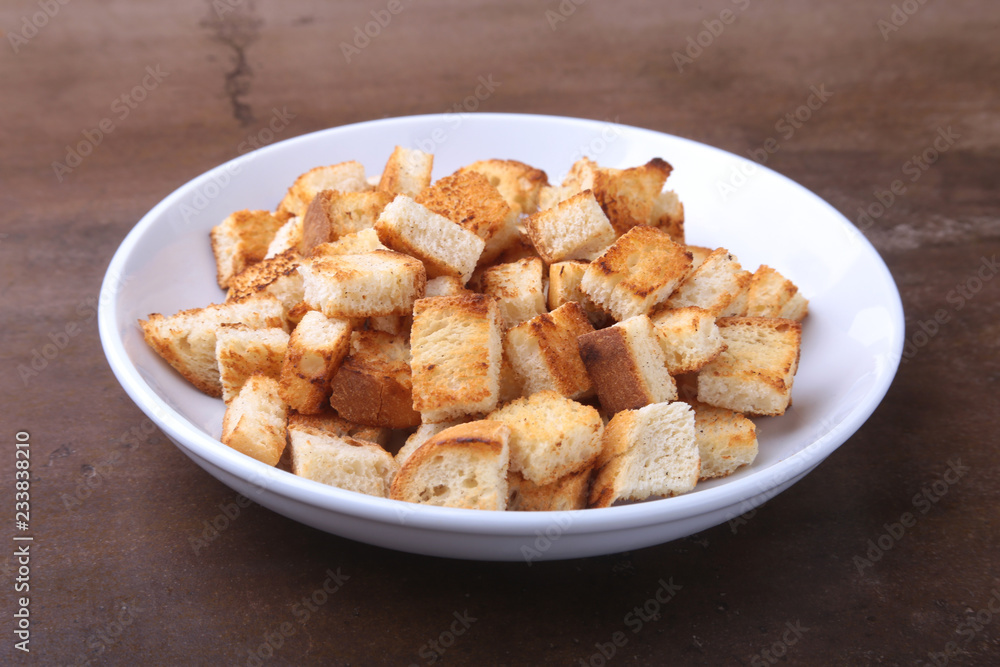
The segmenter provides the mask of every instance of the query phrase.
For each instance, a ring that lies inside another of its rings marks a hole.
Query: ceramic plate
[[[99,311],[101,339],[111,368],[130,397],[185,454],[223,483],[280,514],[337,535],[398,550],[468,559],[529,561],[581,557],[640,548],[686,536],[738,517],[801,479],[861,426],[884,396],[899,365],[905,328],[898,291],[882,259],[854,226],[823,200],[785,177],[738,156],[679,137],[614,123],[557,117],[504,114],[445,114],[380,120],[323,130],[262,148],[201,175],[173,192],[141,219],[124,240],[110,264],[102,288]],[[675,167],[666,187],[676,190],[685,206],[688,244],[729,248],[750,271],[764,262],[790,278],[810,300],[810,314],[804,323],[800,366],[793,389],[794,406],[782,417],[757,419],[760,454],[754,464],[725,479],[699,484],[693,492],[682,496],[602,509],[552,513],[491,512],[419,506],[340,490],[270,468],[219,443],[224,403],[199,393],[145,345],[136,321],[156,311],[165,314],[223,301],[208,240],[209,229],[237,209],[273,209],[294,179],[309,168],[354,159],[363,163],[368,174],[378,174],[396,144],[433,152],[435,180],[474,160],[490,158],[516,159],[544,170],[557,184],[575,160],[586,154],[604,166],[631,167],[660,156]]]

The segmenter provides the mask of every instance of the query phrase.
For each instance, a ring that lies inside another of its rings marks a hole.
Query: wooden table
[[[16,433],[31,434],[30,655],[15,649],[17,544],[4,547],[0,662],[5,664],[322,665],[417,664],[538,665],[547,664],[995,664],[1000,648],[1000,451],[996,448],[1000,389],[1000,280],[993,280],[1000,246],[997,4],[983,0],[936,2],[637,2],[454,3],[398,0],[361,4],[232,0],[151,3],[43,0],[3,4],[0,67],[0,259],[3,474],[4,534],[12,538]],[[542,113],[608,119],[680,135],[742,154],[770,145],[769,166],[812,189],[865,229],[897,280],[907,314],[909,354],[884,402],[863,428],[808,477],[758,510],[754,519],[641,551],[576,561],[535,564],[458,562],[391,552],[318,532],[256,506],[237,507],[235,493],[206,474],[152,428],[114,380],[99,345],[94,307],[106,264],[132,224],[175,187],[260,140],[282,140],[317,129],[380,117],[446,111],[473,94],[482,76],[498,83],[478,111]],[[635,633],[634,614],[671,576],[683,588]],[[228,526],[197,549],[192,541],[228,511]],[[272,139],[264,131],[277,113],[288,119]],[[916,520],[901,533],[896,524],[909,512]]]

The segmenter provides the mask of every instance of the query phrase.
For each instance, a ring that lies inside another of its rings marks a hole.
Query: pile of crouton
[[[746,271],[729,249],[685,245],[683,204],[664,185],[673,168],[660,158],[630,169],[603,168],[587,157],[575,162],[561,185],[551,186],[545,172],[514,160],[480,160],[432,183],[433,155],[396,146],[380,177],[367,178],[362,164],[353,161],[313,169],[298,178],[274,211],[237,211],[210,231],[219,286],[229,291],[224,302],[140,321],[147,344],[200,391],[226,401],[221,442],[246,455],[312,480],[361,493],[427,505],[496,510],[573,510],[683,494],[702,480],[726,476],[754,461],[758,448],[753,416],[779,416],[789,408],[807,302],[792,282],[768,265]]]

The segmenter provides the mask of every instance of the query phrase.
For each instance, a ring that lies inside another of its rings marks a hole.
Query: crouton
[[[771,317],[793,319],[800,322],[808,314],[808,302],[801,294],[796,286],[777,271],[765,265],[761,265],[751,278],[747,287],[746,316]]]
[[[465,288],[460,278],[453,276],[439,276],[427,281],[425,291],[425,297],[448,296],[455,296],[465,294],[471,294],[470,290]]]
[[[347,320],[328,318],[318,311],[311,311],[305,314],[290,336],[280,372],[280,390],[283,401],[290,407],[303,414],[319,414],[327,402],[332,377],[339,367],[350,346],[351,326]]]
[[[490,263],[516,240],[518,215],[514,212],[501,195],[485,176],[474,171],[457,173],[441,179],[422,191],[415,199],[417,203],[472,232],[484,241],[484,247],[478,263]]]
[[[595,388],[601,405],[607,413],[612,415],[622,410],[639,408],[649,404],[677,400],[676,386],[666,367],[666,361],[650,319],[644,315],[639,315],[607,328],[582,335],[577,339],[581,357]]]
[[[516,370],[510,360],[505,350],[502,355],[500,372],[499,377],[499,385],[498,404],[502,404],[516,399],[521,397],[525,394],[524,387],[524,379]]]
[[[277,380],[280,376],[282,363],[288,346],[289,335],[284,329],[276,327],[255,329],[243,324],[222,324],[217,329],[216,358],[220,373],[223,400],[227,403],[235,397],[248,378],[252,375],[258,373]]]
[[[278,230],[268,246],[264,259],[269,259],[287,251],[292,251],[300,255],[303,236],[303,217],[295,216],[290,218]]]
[[[291,450],[292,472],[301,477],[343,489],[380,497],[387,497],[390,486],[398,470],[392,455],[376,444],[344,435],[339,436],[327,431],[301,425],[288,427],[289,446]]]
[[[539,256],[547,263],[576,259],[591,260],[600,255],[615,239],[615,232],[592,192],[588,190],[567,199],[550,208],[531,215],[525,222],[526,231]]]
[[[659,194],[654,201],[648,225],[661,229],[666,233],[677,243],[681,245],[685,245],[684,220],[684,208],[676,193],[672,191],[664,191]]]
[[[279,230],[287,221],[290,216],[284,213],[272,213],[261,210],[244,210],[232,214],[210,231],[211,244],[217,267],[217,281],[220,287],[227,288],[232,277],[239,273],[249,266],[264,259],[267,254],[269,245]]]
[[[681,308],[689,306],[696,306],[706,309],[718,317],[749,283],[751,274],[742,268],[734,255],[724,248],[718,248],[707,257],[698,268],[691,271],[666,302],[668,308]]]
[[[543,262],[536,257],[511,263],[497,265],[484,270],[481,281],[483,293],[495,299],[505,328],[513,327],[546,311],[543,281]]]
[[[711,405],[753,415],[782,415],[790,403],[794,376],[797,370],[801,339],[801,326],[797,321],[777,318],[738,317],[734,318],[718,318],[717,323],[727,347],[719,357],[701,369],[698,375],[698,400]]]
[[[561,478],[549,484],[539,486],[523,477],[520,473],[512,472],[508,474],[508,494],[507,511],[563,511],[583,509],[587,506],[591,472],[589,467]]]
[[[287,212],[296,216],[303,216],[315,196],[323,190],[336,190],[342,192],[362,192],[370,189],[365,177],[364,167],[358,161],[348,161],[333,165],[314,168],[298,177],[279,204],[278,211]]]
[[[664,353],[668,372],[672,375],[694,372],[716,358],[726,347],[715,321],[715,316],[709,311],[696,307],[684,308],[663,310],[654,314],[651,319],[657,334],[657,339]]]
[[[280,399],[277,380],[261,374],[254,374],[247,379],[236,396],[228,405],[224,414],[221,441],[225,445],[270,466],[276,465],[280,459],[286,444],[287,408]]]
[[[496,188],[507,203],[516,213],[530,215],[538,210],[538,199],[541,188],[549,184],[545,172],[518,161],[510,160],[489,159],[475,162],[460,169],[455,173],[476,172],[486,176],[490,184]]]
[[[666,301],[688,273],[692,256],[681,246],[672,241],[664,232],[647,226],[638,226],[631,229],[619,238],[587,266],[580,284],[581,289],[599,306],[608,311],[619,321],[651,312],[655,306]]]
[[[583,191],[592,189],[594,187],[595,177],[600,168],[597,163],[588,157],[584,156],[575,161],[567,174],[564,178],[561,185],[565,192],[575,194]]]
[[[311,308],[320,310],[328,317],[369,317],[409,314],[415,301],[423,296],[427,276],[422,262],[404,254],[381,249],[362,254],[318,257],[298,268],[303,278],[304,300]]]
[[[650,221],[654,205],[672,168],[668,163],[659,158],[654,158],[643,166],[625,169],[599,168],[593,176],[593,193],[617,234],[623,234],[636,225],[647,225]]]
[[[426,267],[427,277],[431,278],[443,275],[460,277],[464,283],[469,280],[486,243],[474,233],[417,203],[406,195],[398,195],[382,212],[375,225],[380,241],[393,250],[410,255],[422,261]]]
[[[699,480],[700,454],[695,439],[695,413],[685,402],[651,404],[637,410],[628,410],[617,413],[608,424],[604,433],[601,455],[595,465],[597,469],[590,492],[590,507],[607,507],[618,500],[643,500],[653,496],[670,497],[691,491]]]
[[[596,408],[578,403],[553,391],[544,391],[511,402],[490,413],[487,418],[507,424],[510,428],[511,470],[522,474],[525,478],[538,485],[546,485],[575,472],[588,468],[599,454],[604,424]]]
[[[530,395],[544,390],[553,390],[568,398],[579,399],[593,394],[592,383],[577,346],[577,337],[594,331],[581,306],[576,301],[570,301],[550,313],[543,313],[509,330],[505,337],[505,353],[515,371],[523,380],[523,392]]]
[[[334,190],[324,190],[317,194],[305,212],[303,220],[303,238],[301,246],[304,255],[314,255],[316,246],[374,227],[376,221],[384,208],[392,199],[391,195],[377,191],[355,192],[342,192]]]
[[[404,444],[398,451],[395,456],[397,463],[401,467],[411,455],[432,437],[446,429],[459,424],[465,423],[469,420],[461,419],[461,420],[433,423],[421,424],[406,440]]]
[[[254,328],[285,327],[284,313],[280,301],[267,293],[240,301],[181,311],[169,317],[156,313],[150,314],[149,319],[139,321],[146,342],[166,361],[197,388],[210,396],[222,397],[222,388],[216,356],[216,332],[220,324],[241,323]]]
[[[411,336],[413,391],[413,408],[421,413],[423,422],[437,422],[451,420],[467,415],[488,412],[496,406],[499,392],[499,380],[502,352],[501,324],[496,302],[488,296],[473,294],[464,296],[438,297],[419,299],[414,306]]]
[[[351,335],[350,349],[332,379],[330,403],[340,416],[356,424],[393,428],[405,428],[420,424],[420,414],[413,409],[413,385],[410,366],[410,351],[403,336],[377,331],[354,331]]]
[[[335,241],[318,244],[312,250],[312,256],[317,257],[350,254],[362,254],[376,250],[389,250],[386,246],[380,242],[374,228],[368,228],[342,236]]]
[[[700,480],[706,480],[730,475],[740,468],[751,464],[757,456],[758,448],[755,425],[752,421],[740,413],[694,401],[689,401],[695,413],[695,439],[698,446],[701,461]]]
[[[686,249],[692,256],[691,271],[699,267],[715,249],[701,246],[687,245]]]
[[[327,432],[339,436],[348,436],[357,440],[364,440],[385,447],[392,431],[388,428],[367,426],[353,423],[337,415],[335,411],[329,406],[325,406],[324,410],[318,413],[312,414],[290,413],[288,417],[288,427],[303,426]]]
[[[598,306],[579,287],[588,265],[587,262],[571,261],[553,263],[549,268],[548,309],[552,311],[568,302],[574,301],[580,304],[592,324],[596,327],[601,327],[608,323],[609,314]]]
[[[390,497],[397,500],[431,505],[472,509],[505,510],[508,491],[507,479],[510,454],[509,446],[510,430],[505,424],[481,420],[450,427],[431,437],[405,460],[392,484]]]
[[[230,302],[242,300],[256,294],[270,294],[278,299],[287,314],[293,308],[304,299],[304,291],[302,277],[297,269],[302,262],[301,258],[291,250],[251,265],[230,280],[226,301]]]
[[[396,146],[387,163],[378,184],[377,189],[393,196],[401,194],[414,197],[430,184],[433,166],[433,155],[414,149],[409,149]]]

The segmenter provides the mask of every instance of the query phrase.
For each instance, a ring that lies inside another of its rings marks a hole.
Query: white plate
[[[692,534],[736,517],[768,499],[805,475],[857,430],[881,401],[898,367],[903,341],[903,315],[897,288],[877,252],[843,216],[811,192],[780,175],[734,155],[695,142],[639,128],[571,118],[502,114],[447,114],[379,120],[325,130],[268,146],[197,177],[161,201],[129,233],[108,267],[98,308],[101,339],[110,365],[129,396],[183,452],[220,481],[270,509],[317,528],[360,541],[415,553],[483,560],[543,560],[590,556],[649,546]],[[586,153],[604,166],[633,167],[659,155],[675,167],[667,186],[677,191],[685,205],[688,243],[730,249],[749,270],[765,262],[793,280],[810,300],[810,316],[805,320],[801,361],[793,392],[794,405],[783,417],[757,420],[760,450],[756,463],[728,478],[701,484],[688,495],[610,508],[557,513],[492,512],[419,506],[340,490],[273,469],[220,444],[223,402],[200,394],[147,347],[135,322],[153,312],[169,313],[222,301],[208,240],[209,229],[237,209],[273,209],[295,177],[312,167],[357,159],[370,174],[380,172],[395,144],[434,151],[434,179],[480,158],[516,159],[545,170],[558,183],[574,160]],[[720,181],[738,185],[727,197],[720,192]],[[741,185],[738,171],[754,171]]]

